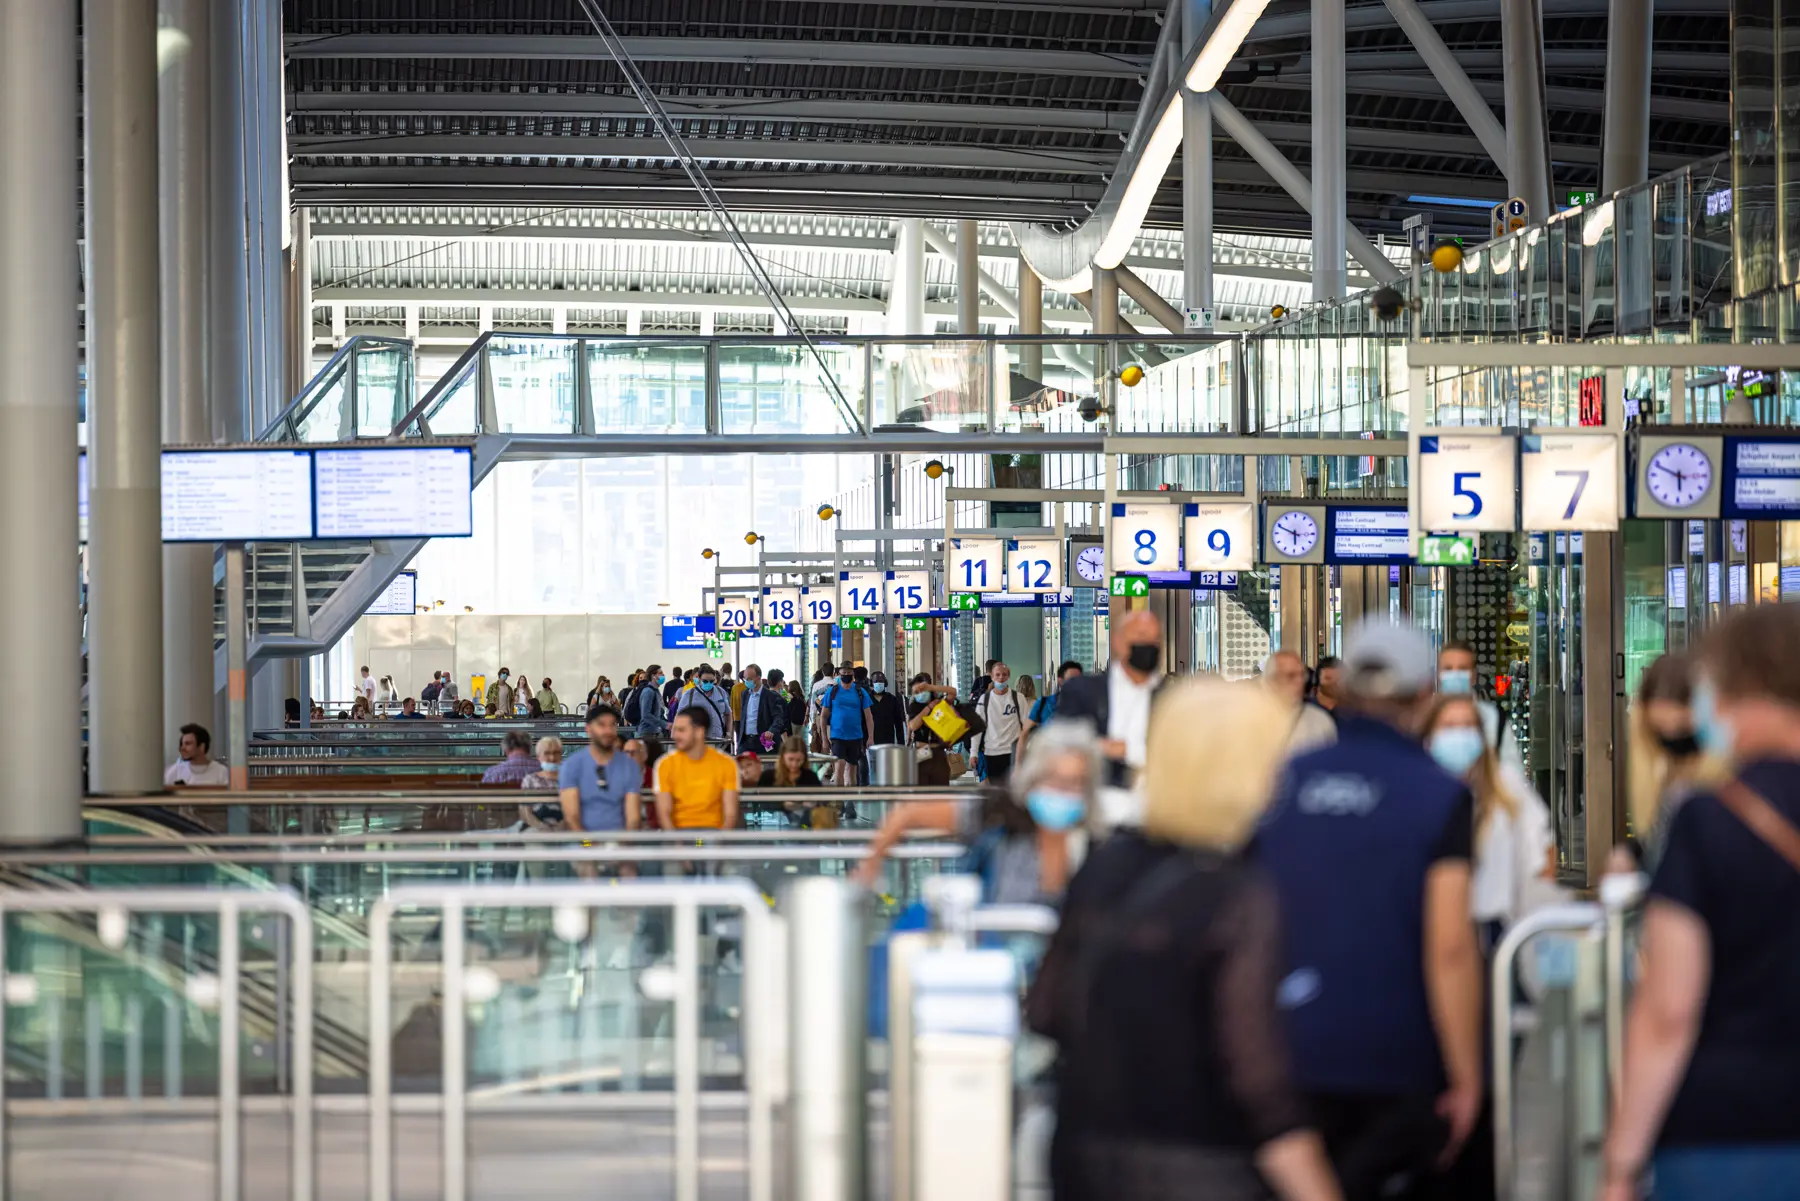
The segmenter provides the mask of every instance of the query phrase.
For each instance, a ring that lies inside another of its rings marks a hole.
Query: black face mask
[[[1686,758],[1699,754],[1700,746],[1696,733],[1689,732],[1685,734],[1672,736],[1658,733],[1656,737],[1661,746],[1672,755],[1678,758]]]
[[[1134,644],[1129,647],[1126,661],[1132,669],[1142,673],[1154,672],[1160,663],[1161,649],[1157,644]]]

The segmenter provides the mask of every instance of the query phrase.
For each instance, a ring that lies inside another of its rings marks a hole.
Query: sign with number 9
[[[1178,507],[1171,503],[1116,503],[1112,506],[1111,527],[1111,569],[1115,572],[1130,574],[1147,574],[1180,571],[1182,566],[1179,542],[1181,515]]]
[[[1248,502],[1208,502],[1185,504],[1183,531],[1186,569],[1190,571],[1247,571],[1254,567],[1256,544],[1257,515],[1255,506]]]

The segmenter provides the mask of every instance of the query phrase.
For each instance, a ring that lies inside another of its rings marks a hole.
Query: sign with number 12
[[[1055,540],[1041,540],[1015,539],[1008,541],[1006,591],[1012,593],[1042,593],[1059,592],[1062,587],[1063,543]]]

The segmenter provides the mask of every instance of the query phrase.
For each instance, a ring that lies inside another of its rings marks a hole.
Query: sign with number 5
[[[1171,503],[1116,503],[1112,506],[1111,525],[1111,568],[1115,573],[1145,574],[1182,571],[1179,542],[1181,515],[1178,507]]]
[[[1615,531],[1620,525],[1620,450],[1618,434],[1611,432],[1525,434],[1520,441],[1522,528],[1529,531]]]
[[[1516,442],[1513,437],[1478,430],[1467,432],[1442,429],[1421,435],[1418,441],[1418,471],[1416,483],[1420,529],[1427,532],[1512,532],[1515,528],[1516,506]]]
[[[1249,571],[1255,564],[1257,522],[1255,506],[1250,502],[1188,503],[1184,507],[1184,564],[1188,571]]]

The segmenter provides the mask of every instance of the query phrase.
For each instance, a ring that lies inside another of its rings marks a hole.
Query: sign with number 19
[[[1137,574],[1180,571],[1181,567],[1179,540],[1181,517],[1180,509],[1173,503],[1116,503],[1112,506],[1111,525],[1111,568],[1114,572]]]

